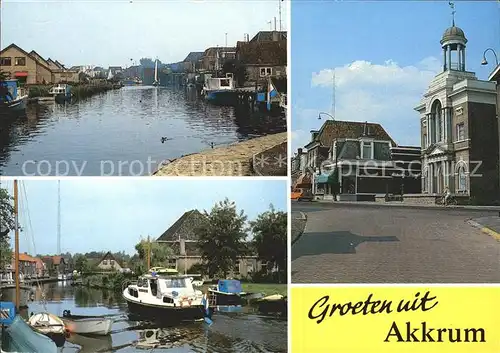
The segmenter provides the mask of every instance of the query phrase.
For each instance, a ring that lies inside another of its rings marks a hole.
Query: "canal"
[[[11,117],[0,117],[0,175],[129,175],[151,175],[162,162],[217,146],[224,145],[271,133],[286,132],[286,117],[270,117],[260,113],[250,113],[249,109],[213,106],[200,99],[195,90],[177,89],[147,86],[126,86],[74,103],[59,105],[54,102],[29,104],[25,116]]]
[[[89,337],[74,335],[68,338],[62,350],[63,353],[72,352],[90,353],[103,352],[111,352],[126,353],[149,351],[158,353],[175,352],[183,353],[194,352],[215,352],[219,353],[234,352],[287,352],[287,324],[286,319],[267,317],[258,314],[249,307],[243,308],[242,312],[222,313],[213,314],[213,324],[209,326],[203,322],[183,324],[172,327],[158,327],[150,323],[130,321],[127,314],[127,307],[119,294],[111,292],[81,287],[74,287],[61,282],[44,284],[36,290],[35,301],[29,304],[29,312],[47,311],[62,316],[63,310],[70,310],[73,315],[108,315],[114,318],[114,322],[111,335],[104,337]]]

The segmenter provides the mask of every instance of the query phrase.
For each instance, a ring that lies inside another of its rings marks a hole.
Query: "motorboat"
[[[0,96],[0,112],[21,112],[25,110],[27,105],[28,98],[28,94],[26,90],[18,86],[18,79],[9,79],[11,80],[0,81],[0,87],[1,91]]]
[[[274,294],[276,295],[271,295],[257,300],[258,309],[260,313],[267,314],[281,314],[285,315],[287,312],[287,300],[285,296],[278,294]]]
[[[207,78],[204,85],[202,90],[202,94],[208,102],[215,104],[222,105],[231,105],[234,101],[236,93],[235,86],[233,78],[229,77],[222,78]]]
[[[3,332],[0,352],[5,353],[23,352],[40,353],[58,353],[58,348],[54,341],[50,338],[33,330],[19,315],[16,315],[12,322]]]
[[[72,315],[69,310],[64,310],[62,320],[64,323],[68,332],[72,333],[88,335],[101,335],[105,336],[110,334],[112,326],[114,320],[112,318],[103,316],[86,316]]]
[[[58,84],[54,86],[49,90],[49,94],[53,96],[56,101],[56,102],[61,103],[71,100],[72,95],[71,90],[71,86],[67,84]]]
[[[48,337],[54,341],[57,347],[62,347],[65,342],[67,334],[66,328],[64,322],[57,316],[46,312],[42,312],[30,316],[28,323],[34,330]]]
[[[205,308],[203,304],[203,292],[193,289],[192,278],[187,275],[168,275],[152,272],[139,277],[137,283],[127,285],[123,290],[122,295],[128,305],[129,313],[133,316],[159,321],[168,321],[172,322],[200,320],[205,317]]]
[[[225,280],[219,280],[216,286],[208,289],[210,295],[215,297],[215,302],[217,306],[232,305],[242,305],[241,290],[241,282],[237,280]]]

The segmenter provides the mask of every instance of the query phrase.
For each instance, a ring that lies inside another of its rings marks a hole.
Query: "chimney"
[[[276,30],[272,32],[272,41],[279,41],[279,32],[277,32]]]
[[[318,130],[312,130],[310,131],[311,133],[311,141],[314,141],[317,136],[319,132]]]
[[[367,121],[365,121],[363,131],[363,136],[367,136]]]

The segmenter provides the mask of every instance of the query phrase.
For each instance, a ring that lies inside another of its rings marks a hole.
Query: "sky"
[[[225,46],[226,36],[228,46],[235,46],[237,41],[242,41],[246,32],[252,37],[260,30],[269,30],[274,24],[274,17],[278,17],[277,28],[279,28],[279,0],[169,0],[165,1],[137,0],[83,0],[2,0],[2,24],[1,39],[2,49],[13,42],[28,52],[34,50],[46,59],[50,57],[64,64],[68,67],[77,65],[116,66],[131,66],[131,58],[138,62],[142,57],[157,58],[164,63],[171,63],[181,61],[192,51],[201,51],[214,46]],[[282,29],[287,29],[287,3],[282,1]]]
[[[292,142],[293,152],[310,141],[310,130],[319,129],[328,116],[322,115],[322,120],[318,120],[319,112],[334,113],[337,120],[380,122],[398,144],[420,146],[419,115],[414,110],[435,75],[442,71],[442,50],[439,42],[444,31],[451,26],[451,11],[448,1],[366,1],[362,2],[316,1],[293,1],[291,7]],[[495,67],[495,59],[491,52],[486,53],[489,66],[480,66],[484,50],[489,47],[495,50],[500,60],[500,2],[470,2],[456,1],[455,6],[455,21],[457,26],[463,29],[468,40],[466,51],[466,70],[476,72],[478,79],[486,79]],[[335,70],[335,109],[332,109],[333,93],[333,70]]]
[[[249,220],[255,219],[257,215],[268,210],[271,203],[276,210],[287,211],[287,188],[286,181],[249,179],[245,180],[214,180],[209,178],[201,179],[182,180],[111,178],[79,178],[60,181],[61,199],[61,252],[82,253],[93,251],[124,251],[132,255],[135,251],[134,246],[144,237],[150,236],[156,239],[176,221],[184,212],[194,209],[210,211],[214,204],[227,198],[235,202],[238,210],[243,209]],[[57,226],[58,182],[54,180],[24,180],[19,184],[20,216],[20,225],[24,230],[20,235],[20,251],[32,254],[55,254],[57,250]],[[2,180],[1,187],[7,189],[13,196],[13,180]],[[12,247],[15,234],[11,233]]]

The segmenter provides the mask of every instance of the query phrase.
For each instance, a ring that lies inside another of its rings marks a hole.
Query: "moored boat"
[[[219,280],[217,285],[214,287],[208,289],[210,296],[215,296],[215,302],[217,306],[234,305],[242,305],[241,292],[241,282],[237,280]]]
[[[67,334],[66,328],[64,322],[60,318],[55,315],[46,312],[42,312],[30,316],[28,323],[34,330],[48,337],[53,340],[58,347],[62,347],[65,342]]]
[[[18,79],[9,79],[11,80],[0,81],[0,112],[21,112],[25,110],[27,105],[28,97],[27,91],[22,88],[18,86]]]
[[[46,336],[33,330],[18,314],[12,322],[4,331],[2,337],[2,343],[0,351],[3,353],[25,352],[38,353],[54,353],[58,352],[58,348],[53,340]]]
[[[67,330],[71,333],[93,335],[109,335],[111,331],[113,320],[112,318],[101,316],[84,316],[72,315],[69,310],[64,310],[62,320],[65,325]]]
[[[58,85],[52,87],[49,91],[49,95],[50,93],[54,98],[56,102],[61,103],[71,100],[72,95],[71,92],[71,86],[67,84],[56,84]]]
[[[279,314],[283,314],[283,315],[287,313],[287,300],[284,296],[279,294],[275,294],[262,298],[257,301],[258,307],[259,312],[266,314],[272,314],[270,313]]]
[[[128,305],[129,313],[134,316],[159,321],[167,321],[171,322],[199,320],[204,318],[205,310],[202,302],[203,296],[202,292],[193,288],[192,281],[189,276],[181,275],[160,275],[156,273],[151,273],[139,277],[137,283],[128,285],[123,291],[122,295]]]
[[[202,94],[208,102],[218,105],[232,105],[235,101],[237,94],[235,88],[233,79],[230,76],[225,78],[207,78],[203,87]]]

